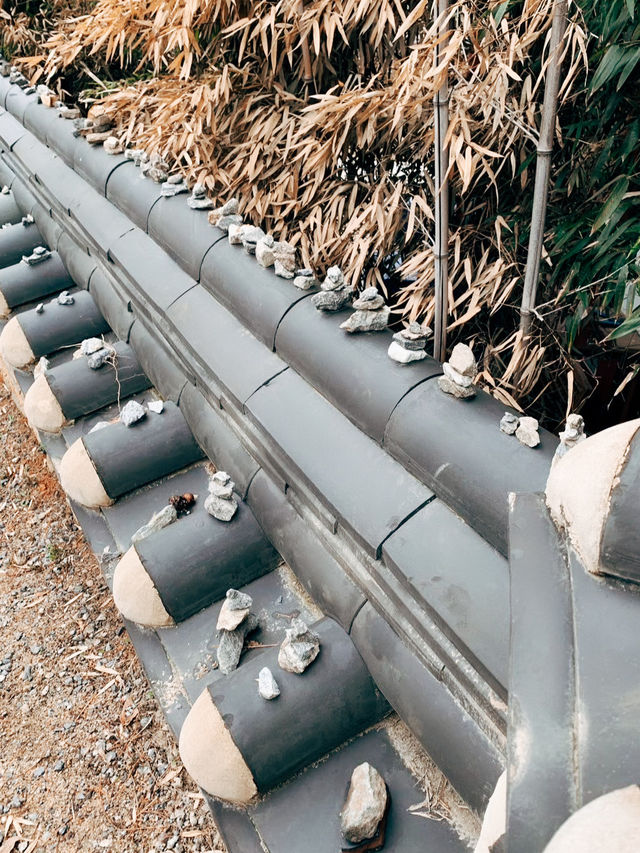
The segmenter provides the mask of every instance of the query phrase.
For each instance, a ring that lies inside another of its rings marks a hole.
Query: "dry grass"
[[[544,390],[543,374],[564,385],[570,360],[563,355],[555,329],[543,323],[527,345],[515,334],[524,267],[522,226],[533,182],[532,156],[538,131],[552,0],[483,3],[466,0],[451,3],[447,48],[434,68],[438,28],[427,0],[412,4],[401,0],[187,0],[97,0],[86,14],[65,15],[59,3],[54,29],[28,62],[49,80],[72,69],[91,70],[94,97],[101,97],[118,119],[121,136],[129,144],[160,152],[194,181],[203,181],[218,200],[238,195],[244,217],[298,246],[304,263],[322,271],[333,262],[342,266],[348,280],[360,287],[377,284],[404,318],[430,321],[433,314],[433,97],[446,73],[450,82],[449,171],[452,189],[449,305],[450,341],[473,341],[484,362],[482,381],[505,401],[531,403]],[[587,37],[576,6],[571,10],[560,100],[567,102],[585,78]],[[113,82],[114,74],[133,83]]]

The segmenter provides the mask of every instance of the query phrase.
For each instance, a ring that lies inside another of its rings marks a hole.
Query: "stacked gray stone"
[[[168,176],[166,180],[161,187],[161,194],[165,197],[173,197],[180,194],[188,192],[188,187],[182,175],[178,173],[175,173]]]
[[[192,192],[187,201],[189,208],[196,210],[209,210],[213,208],[213,202],[208,198],[205,185],[201,183],[196,183],[193,188]]]
[[[238,212],[239,203],[237,198],[231,198],[222,206],[214,209],[209,213],[208,218],[209,223],[214,226],[227,233],[231,225],[242,225],[242,218]]]
[[[427,353],[425,349],[427,340],[432,335],[432,330],[427,326],[423,326],[416,322],[412,322],[409,326],[394,334],[393,339],[388,349],[388,354],[391,359],[401,364],[405,364],[424,359]]]
[[[384,302],[376,287],[369,287],[363,291],[353,304],[354,313],[339,326],[348,333],[383,331],[387,328],[390,314],[390,309]]]
[[[581,415],[575,414],[570,414],[567,418],[564,430],[559,433],[560,443],[556,449],[552,464],[556,462],[561,458],[572,448],[581,442],[586,439],[584,419]]]
[[[210,515],[221,521],[228,522],[233,518],[238,508],[238,505],[233,495],[235,484],[227,473],[223,471],[218,471],[210,478],[208,489],[209,493],[204,504],[205,508]]]
[[[296,270],[293,280],[293,285],[302,290],[308,290],[318,285],[318,282],[313,272],[310,268],[302,268]]]
[[[459,398],[471,398],[475,396],[476,390],[473,382],[478,372],[477,364],[470,348],[465,344],[459,343],[454,347],[450,359],[443,364],[444,376],[438,378],[438,385],[443,392]]]
[[[339,310],[345,306],[350,301],[352,293],[352,289],[347,283],[340,268],[336,266],[328,268],[326,277],[321,285],[321,292],[314,294],[311,298],[312,303],[317,310],[331,312]]]

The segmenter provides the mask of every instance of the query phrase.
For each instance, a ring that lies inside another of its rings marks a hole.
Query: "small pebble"
[[[57,298],[58,305],[66,306],[73,305],[75,300],[73,296],[69,294],[69,292],[65,290],[60,293]]]
[[[120,415],[120,419],[123,424],[128,427],[132,426],[146,417],[146,411],[141,404],[134,400],[130,400],[122,409]]]
[[[274,676],[268,667],[264,667],[259,671],[258,682],[258,690],[260,697],[266,700],[272,700],[276,698],[280,695],[280,689]]]

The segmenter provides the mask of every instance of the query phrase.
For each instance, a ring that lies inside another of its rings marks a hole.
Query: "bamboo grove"
[[[640,43],[635,0],[580,0],[570,3],[537,311],[531,339],[523,340],[518,324],[532,201],[533,176],[548,53],[552,0],[459,0],[450,4],[446,47],[433,62],[439,34],[431,0],[84,0],[3,4],[2,46],[30,76],[86,101],[102,98],[116,118],[125,143],[161,153],[193,181],[203,181],[217,200],[238,196],[244,218],[298,245],[303,262],[320,272],[338,263],[355,286],[378,285],[394,308],[396,320],[433,319],[434,147],[433,100],[444,78],[450,85],[448,143],[450,192],[449,345],[461,340],[471,344],[482,364],[480,382],[500,399],[532,412],[554,429],[568,410],[588,409],[595,402],[611,414],[634,403],[636,354],[616,343],[640,325],[633,308],[637,289],[640,220],[634,215],[638,194],[638,75]],[[604,381],[601,360],[614,360]]]

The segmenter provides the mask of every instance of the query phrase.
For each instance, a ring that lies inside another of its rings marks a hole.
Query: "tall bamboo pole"
[[[303,34],[301,37],[301,45],[303,60],[303,65],[304,83],[309,88],[313,80],[312,70],[312,66],[307,34]],[[300,0],[299,5],[299,12],[301,16],[304,11],[304,0]]]
[[[448,148],[445,143],[448,126],[448,114],[449,92],[447,75],[434,98],[435,194],[434,284],[435,288],[434,348],[434,358],[442,362],[446,357],[447,320],[448,312],[448,253],[449,231],[449,191],[447,174],[448,168]],[[439,21],[437,42],[434,61],[437,68],[440,63],[442,52],[446,49],[448,38],[448,27],[447,14],[450,0],[434,0],[434,14]]]
[[[520,329],[526,337],[530,332],[536,297],[545,226],[551,158],[555,128],[562,55],[567,21],[567,0],[554,0],[549,60],[542,112],[540,133],[537,148],[537,155],[532,214],[523,293],[520,312]]]

